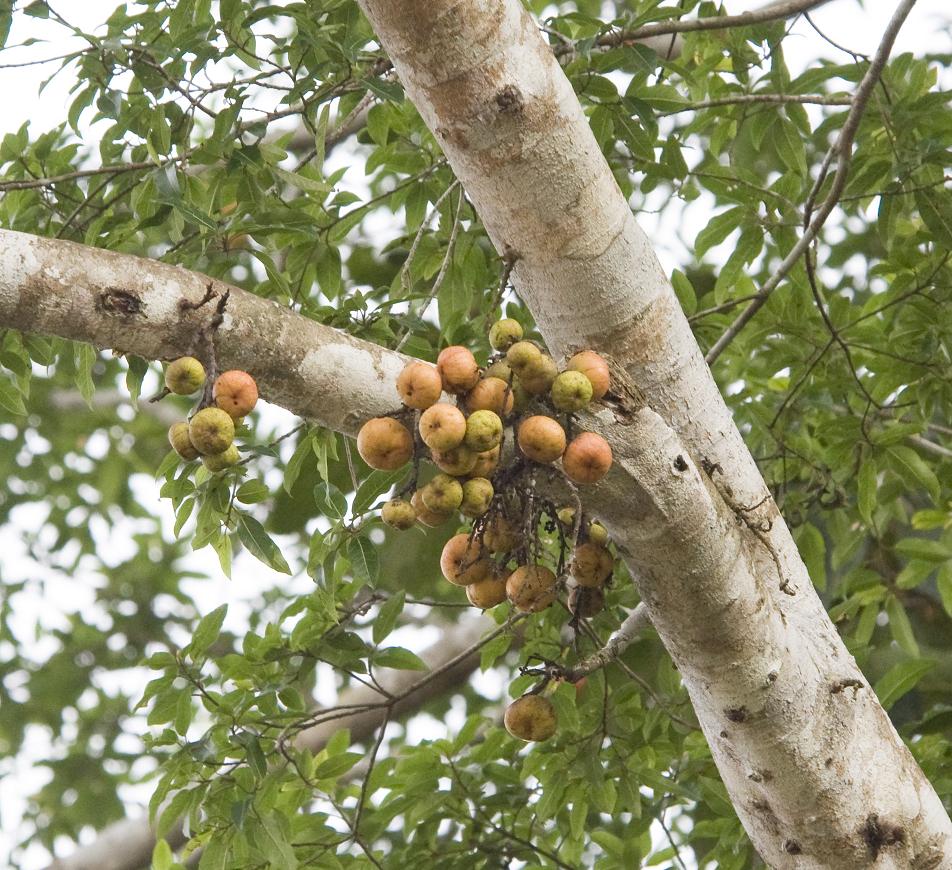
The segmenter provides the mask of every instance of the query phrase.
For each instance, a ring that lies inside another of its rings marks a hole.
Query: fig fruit
[[[559,410],[567,412],[573,412],[578,411],[587,406],[592,399],[593,391],[591,382],[585,374],[575,371],[566,371],[559,374],[554,381],[551,388],[550,394],[553,405]]]
[[[416,490],[411,498],[411,505],[415,511],[417,519],[420,523],[429,527],[434,528],[444,523],[450,518],[451,514],[445,514],[429,510],[423,502],[421,490]]]
[[[484,452],[492,449],[501,443],[503,432],[503,422],[497,414],[489,410],[479,410],[472,413],[466,421],[465,432],[465,445],[476,452]]]
[[[187,460],[193,460],[199,457],[199,452],[190,441],[189,434],[189,423],[182,421],[173,424],[168,431],[168,437],[170,445],[181,458]]]
[[[506,577],[494,575],[466,586],[466,595],[473,606],[484,610],[495,606],[506,600]]]
[[[506,729],[512,736],[525,741],[541,741],[551,738],[557,731],[557,720],[555,708],[549,700],[539,695],[529,695],[521,697],[510,704],[504,713],[504,724]]]
[[[202,456],[202,464],[210,471],[217,472],[236,465],[240,462],[240,456],[237,447],[233,444],[221,453]]]
[[[591,349],[576,354],[567,362],[566,369],[580,372],[588,378],[592,384],[593,390],[593,400],[600,400],[608,392],[610,385],[610,378],[609,367],[605,359]]]
[[[437,475],[420,490],[423,502],[427,509],[438,514],[451,514],[459,508],[463,499],[463,488],[459,481],[445,473]]]
[[[390,417],[371,418],[361,428],[357,437],[357,448],[360,455],[370,467],[381,470],[396,470],[409,461],[413,454],[413,438],[409,430],[398,421]]]
[[[241,370],[230,370],[221,374],[215,381],[213,388],[213,398],[216,405],[227,413],[235,420],[248,414],[256,405],[258,398],[258,389],[254,378],[246,372]]]
[[[465,516],[475,518],[485,514],[489,509],[494,493],[492,483],[487,479],[480,477],[474,477],[462,484],[462,500],[458,510]]]
[[[478,461],[479,455],[464,445],[460,445],[447,451],[431,451],[431,458],[440,470],[451,475],[460,476],[472,473]]]
[[[454,585],[465,586],[485,579],[490,576],[493,564],[477,540],[470,540],[468,533],[461,533],[454,536],[447,541],[441,554],[440,565],[444,577]]]
[[[608,472],[612,464],[612,452],[609,444],[602,436],[592,432],[584,432],[579,435],[566,447],[562,460],[562,466],[567,476],[576,483],[589,484],[597,482]]]
[[[495,350],[504,351],[517,342],[522,339],[524,332],[520,323],[512,318],[506,318],[498,321],[490,328],[489,337],[490,344]]]
[[[547,607],[556,599],[556,576],[550,569],[539,565],[527,565],[516,568],[507,580],[507,596],[512,604],[519,610],[523,612],[537,612]]]
[[[384,504],[381,510],[381,516],[384,523],[398,530],[407,530],[413,526],[417,519],[416,511],[410,502],[401,498],[394,498]]]
[[[520,449],[529,459],[541,463],[549,463],[554,461],[562,455],[566,447],[566,437],[562,426],[553,418],[541,415],[535,415],[525,419],[519,426],[517,438]]]
[[[467,348],[458,345],[448,347],[441,351],[437,360],[437,368],[442,380],[443,387],[449,392],[456,394],[465,393],[475,386],[480,377],[478,365],[473,355]]]
[[[419,421],[419,429],[423,442],[432,450],[442,452],[452,450],[462,444],[467,430],[467,422],[465,417],[459,409],[446,403],[438,403],[423,411]]]
[[[486,377],[479,381],[474,388],[465,395],[465,404],[468,411],[473,412],[484,410],[492,411],[501,417],[507,416],[512,410],[514,400],[512,392],[507,382],[497,377]]]
[[[416,409],[423,410],[435,404],[441,397],[443,390],[442,380],[440,374],[436,368],[426,363],[418,361],[408,363],[397,378],[396,386],[402,402],[409,407]]]
[[[205,369],[199,360],[189,355],[175,360],[167,366],[164,377],[166,387],[170,392],[180,395],[187,395],[195,393],[204,384],[206,377]]]
[[[209,408],[198,411],[192,418],[189,424],[189,437],[194,447],[203,455],[211,455],[223,453],[232,444],[235,432],[234,423],[230,415],[218,408]]]
[[[609,551],[603,547],[590,543],[582,543],[575,548],[570,568],[572,575],[580,586],[587,587],[601,587],[613,571],[614,561]]]

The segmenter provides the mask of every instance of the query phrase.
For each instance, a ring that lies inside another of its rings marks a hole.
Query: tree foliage
[[[202,866],[400,866],[421,861],[451,867],[496,867],[511,859],[533,866],[754,866],[757,861],[731,807],[675,671],[656,638],[647,634],[580,688],[562,684],[552,696],[561,720],[557,738],[527,750],[499,726],[500,694],[516,696],[534,683],[518,666],[540,659],[572,663],[604,642],[639,599],[630,578],[619,573],[590,634],[569,638],[558,607],[515,625],[505,603],[490,614],[502,629],[481,645],[480,668],[487,673],[403,721],[386,693],[374,701],[392,722],[355,741],[342,729],[316,752],[293,744],[295,734],[335,712],[316,712],[314,699],[425,667],[416,653],[465,615],[466,594],[440,580],[437,555],[450,530],[385,532],[375,510],[401,476],[368,469],[341,435],[267,412],[249,418],[240,438],[249,462],[214,476],[167,453],[166,426],[189,407],[181,398],[148,403],[159,382],[156,362],[6,329],[0,339],[0,521],[22,531],[22,558],[2,565],[0,746],[9,758],[34,759],[42,742],[44,782],[30,797],[20,848],[46,847],[123,816],[131,785],[147,780],[160,835],[184,815]],[[272,4],[250,0],[154,0],[121,6],[62,63],[77,79],[62,125],[44,132],[27,124],[0,143],[0,226],[174,263],[228,281],[310,318],[429,361],[447,344],[466,344],[486,361],[488,326],[504,312],[532,331],[531,315],[505,285],[506,268],[352,0]],[[948,676],[952,667],[952,471],[948,419],[952,398],[950,115],[938,76],[951,57],[902,54],[890,60],[861,114],[846,185],[829,225],[712,365],[834,621],[942,799],[952,801]],[[545,3],[529,1],[580,100],[623,192],[649,225],[689,228],[674,241],[673,283],[703,348],[710,349],[773,274],[832,187],[832,173],[815,186],[869,59],[832,48],[800,74],[787,67],[789,20],[683,34],[671,60],[625,35],[650,22],[720,14],[712,2],[631,0],[606,19],[602,2]],[[0,16],[0,35],[19,14],[48,19],[51,35],[70,32],[69,13],[41,0]],[[223,622],[256,559],[273,570],[264,592],[239,592],[246,614]],[[199,578],[190,550],[214,550],[221,568]],[[166,869],[182,858],[160,841],[153,865]]]

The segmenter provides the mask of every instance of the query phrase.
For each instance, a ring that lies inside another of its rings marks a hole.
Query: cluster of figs
[[[228,370],[215,377],[211,391],[204,390],[199,410],[188,420],[174,423],[169,429],[168,436],[171,446],[182,459],[189,461],[200,458],[204,466],[211,472],[222,471],[238,464],[240,460],[238,448],[234,443],[236,424],[255,407],[258,399],[257,384],[250,374],[241,370]],[[176,359],[167,366],[165,373],[165,387],[171,394],[192,395],[206,386],[206,372],[202,363],[194,357],[187,356]]]
[[[484,610],[508,600],[518,612],[539,612],[554,603],[562,586],[568,589],[567,605],[574,618],[595,616],[604,605],[604,588],[615,565],[604,526],[577,515],[575,507],[557,507],[537,484],[564,477],[574,485],[596,484],[613,464],[610,446],[601,435],[589,431],[575,432],[575,413],[604,397],[610,386],[609,364],[597,353],[588,349],[572,356],[561,371],[552,357],[532,341],[525,340],[521,323],[508,317],[493,324],[489,337],[494,354],[482,370],[470,350],[458,345],[443,349],[435,366],[418,360],[406,364],[395,384],[403,406],[389,415],[368,420],[358,433],[357,449],[369,467],[395,471],[413,460],[415,469],[407,485],[381,508],[383,522],[402,531],[419,524],[436,528],[460,514],[473,521],[470,528],[449,538],[441,554],[440,567],[447,582],[464,587],[471,604]],[[505,724],[510,733],[526,741],[550,738],[556,727],[555,710],[546,697],[532,692],[516,700],[506,711]],[[418,461],[428,456],[440,472],[418,489]],[[558,536],[558,548],[545,548],[540,531]]]

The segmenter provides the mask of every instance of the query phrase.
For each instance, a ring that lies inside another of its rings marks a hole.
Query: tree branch
[[[376,690],[366,687],[353,688],[341,693],[335,709],[357,710],[317,724],[296,736],[295,747],[318,753],[333,735],[343,729],[350,729],[353,744],[366,741],[386,719],[391,708],[393,718],[411,715],[431,700],[464,685],[479,663],[479,650],[494,637],[511,628],[512,622],[497,627],[487,617],[463,620],[420,655],[431,669],[423,678],[413,671],[396,671],[383,685],[394,697],[393,701],[381,702],[381,696]],[[149,865],[156,840],[147,817],[118,821],[98,833],[95,842],[77,848],[71,855],[53,861],[47,870],[138,870]],[[164,837],[174,850],[187,840],[180,824]],[[491,625],[494,631],[484,634]]]
[[[710,366],[766,302],[769,296],[791,270],[813,241],[838,202],[846,184],[852,155],[852,144],[869,100],[884,68],[899,31],[916,0],[902,0],[889,23],[878,48],[852,100],[852,107],[836,141],[828,153],[809,197],[805,214],[806,228],[800,239],[757,293],[756,297],[714,344],[704,357]],[[830,191],[811,221],[810,212],[835,156],[837,160],[837,166]]]

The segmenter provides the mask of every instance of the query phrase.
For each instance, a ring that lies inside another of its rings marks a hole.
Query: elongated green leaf
[[[275,570],[287,574],[291,573],[290,567],[281,553],[279,548],[256,519],[245,513],[238,513],[238,536],[243,546],[255,557]]]
[[[888,710],[904,695],[914,688],[924,675],[934,668],[935,662],[931,660],[904,661],[895,665],[877,682],[874,688],[884,708]]]
[[[373,659],[376,666],[405,670],[427,670],[427,665],[415,653],[400,647],[391,647],[379,651],[375,654]]]

